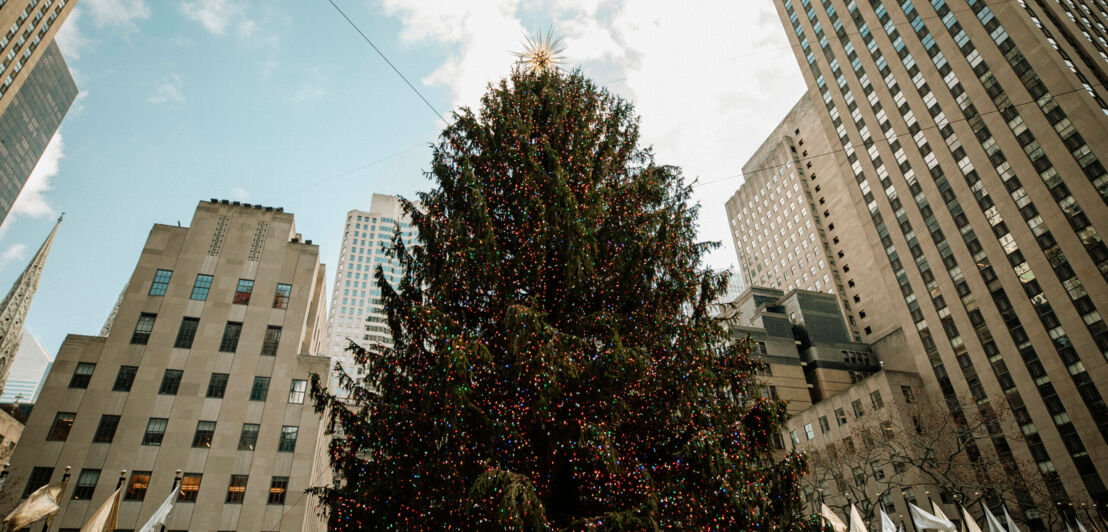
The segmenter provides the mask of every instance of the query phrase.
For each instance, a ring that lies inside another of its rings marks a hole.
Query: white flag
[[[867,532],[864,522],[858,510],[854,504],[851,505],[849,532]]]
[[[950,521],[949,517],[945,515],[941,508],[933,501],[931,501],[932,508],[935,516],[941,519],[945,520]]]
[[[1075,522],[1078,526],[1079,532],[1088,532],[1086,528],[1084,527],[1076,516],[1075,517]]]
[[[3,523],[11,530],[17,530],[23,528],[40,519],[52,516],[58,512],[65,483],[59,481],[58,483],[48,484],[37,489],[31,495],[4,518]]]
[[[175,482],[174,488],[161,505],[155,511],[148,520],[139,530],[139,532],[155,532],[159,530],[161,526],[165,525],[168,517],[178,496],[179,490]]]
[[[982,532],[982,529],[978,526],[973,518],[966,510],[962,505],[961,510],[963,519],[965,522],[965,528],[966,532]]]
[[[820,514],[823,519],[827,521],[835,532],[847,532],[847,525],[835,515],[833,511],[825,504],[821,504],[821,510]]]
[[[956,528],[950,520],[938,517],[924,510],[913,504],[909,503],[909,507],[912,519],[917,529],[921,530],[930,529],[941,530],[945,532],[955,532]]]
[[[100,506],[92,516],[80,530],[80,532],[113,532],[116,527],[120,500],[122,495],[122,487],[120,487]]]
[[[881,532],[897,532],[897,526],[893,521],[886,513],[882,508],[880,512],[881,522]]]
[[[982,504],[985,514],[987,526],[989,527],[989,532],[1005,532],[1004,528],[999,521],[991,512],[986,505]],[[1011,524],[1008,526],[1012,526]]]
[[[1008,532],[1021,532],[1016,526],[1009,514],[1006,507],[1004,507],[1004,514],[1006,521],[1006,525]]]

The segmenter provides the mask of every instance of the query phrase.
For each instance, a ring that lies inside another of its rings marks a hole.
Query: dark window
[[[167,369],[164,374],[158,393],[166,395],[176,395],[178,391],[181,380],[182,380],[183,370]]]
[[[141,313],[131,339],[131,344],[145,345],[147,344],[156,319],[156,314],[150,313]]]
[[[214,434],[216,423],[215,421],[199,421],[197,425],[192,444],[192,447],[197,447],[210,448]]]
[[[240,440],[238,446],[238,450],[254,450],[257,442],[260,426],[261,425],[255,424],[245,423],[240,434]]]
[[[830,430],[829,422],[826,416],[820,416],[818,420],[821,429],[821,433],[828,433]]]
[[[238,342],[241,334],[242,326],[242,322],[227,322],[220,345],[219,351],[233,353],[236,351]]]
[[[880,390],[874,390],[870,395],[872,404],[875,409],[879,409],[883,408],[883,399]]]
[[[213,278],[211,275],[202,274],[198,274],[195,280],[190,299],[205,301],[208,297]]]
[[[93,439],[93,443],[111,443],[114,438],[120,418],[118,415],[102,415]]]
[[[282,309],[286,310],[291,293],[291,285],[287,284],[278,283],[276,289],[273,306],[273,308]]]
[[[168,420],[164,418],[150,418],[143,437],[142,445],[156,446],[160,446],[163,440]]]
[[[53,467],[34,467],[29,477],[28,482],[22,495],[22,498],[27,498],[36,490],[48,484],[53,473]]]
[[[125,500],[135,500],[140,501],[144,500],[150,481],[151,471],[134,471],[131,475],[125,495]]]
[[[298,426],[282,426],[278,448],[278,452],[294,452],[298,433]]]
[[[75,413],[67,412],[58,412],[47,436],[47,441],[66,441],[75,418]]]
[[[68,387],[83,389],[87,388],[96,365],[93,363],[81,362],[77,364]]]
[[[249,304],[252,291],[254,284],[254,280],[239,279],[233,299],[233,304],[240,304],[245,305]]]
[[[847,418],[844,409],[840,408],[835,410],[835,415],[837,419],[838,425],[842,426],[847,423]]]
[[[134,381],[137,371],[137,366],[121,366],[117,375],[117,377],[113,385],[113,391],[118,391],[129,392]]]
[[[292,404],[303,404],[307,389],[307,381],[303,380],[293,379],[291,382],[289,397],[288,402]]]
[[[267,504],[282,505],[285,503],[285,498],[288,487],[289,477],[272,477],[268,495]]]
[[[182,478],[177,502],[195,502],[201,484],[202,474],[198,473],[185,473]]]
[[[210,378],[209,385],[207,391],[206,396],[210,398],[222,398],[224,397],[228,381],[229,375],[224,373],[213,373]]]
[[[270,325],[266,330],[261,351],[261,356],[275,356],[277,352],[282,330],[282,327]]]
[[[861,400],[853,400],[851,404],[855,417],[863,417],[864,413]]]
[[[184,317],[181,322],[174,346],[176,348],[190,349],[193,344],[198,327],[199,322],[199,318],[191,317]]]
[[[907,403],[914,403],[914,392],[910,386],[901,386],[902,392]]]
[[[155,274],[151,287],[149,291],[149,295],[156,296],[164,296],[170,281],[173,272],[169,270],[158,269]]]
[[[244,499],[248,479],[248,475],[231,475],[227,491],[225,502],[231,504],[242,504]]]
[[[99,469],[82,469],[78,476],[75,488],[72,495],[72,499],[77,500],[91,500],[101,472]]]
[[[253,382],[249,400],[254,401],[265,401],[267,396],[270,379],[269,377],[256,376]]]

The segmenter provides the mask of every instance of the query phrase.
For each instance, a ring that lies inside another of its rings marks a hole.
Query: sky
[[[65,213],[27,320],[28,330],[54,355],[67,333],[97,335],[134,267],[153,223],[188,225],[198,201],[219,198],[282,207],[295,214],[298,231],[319,245],[330,278],[338,254],[346,211],[368,208],[372,193],[411,195],[432,185],[424,175],[430,160],[430,147],[444,123],[326,0],[79,0],[57,39],[81,92],[0,229],[0,290],[7,291],[61,214]],[[634,104],[641,118],[644,143],[654,146],[657,162],[682,167],[700,205],[700,238],[723,243],[707,260],[714,268],[731,268],[736,261],[723,204],[742,182],[741,167],[804,92],[804,82],[771,0],[652,0],[333,0],[443,117],[460,106],[475,107],[488,85],[508,75],[524,36],[551,29],[564,38],[566,63]]]

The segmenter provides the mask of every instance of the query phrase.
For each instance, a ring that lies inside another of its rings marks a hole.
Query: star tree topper
[[[558,68],[562,62],[564,47],[562,43],[563,37],[554,37],[553,30],[549,29],[545,35],[540,32],[537,39],[533,39],[528,35],[523,42],[524,52],[513,52],[512,55],[516,56],[529,70],[533,74],[540,74],[552,69]]]

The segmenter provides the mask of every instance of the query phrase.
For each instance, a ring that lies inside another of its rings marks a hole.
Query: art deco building
[[[810,189],[835,187],[839,207],[817,209],[841,272],[871,258],[852,254],[847,245],[865,245],[877,260],[863,282],[882,284],[891,296],[879,318],[901,328],[928,396],[946,399],[955,418],[976,410],[1008,411],[1018,422],[1020,434],[997,434],[980,452],[994,454],[1051,485],[1054,505],[1108,504],[1108,405],[1108,328],[1102,316],[1108,308],[1108,250],[1102,238],[1108,228],[1108,172],[1100,158],[1108,154],[1108,113],[1104,47],[1105,4],[1100,1],[1030,1],[1002,2],[927,0],[774,0],[812,95],[829,149],[799,157],[802,166],[832,159],[841,171],[805,176]],[[1024,498],[1021,510],[1032,518],[1037,502]]]
[[[317,247],[296,234],[293,215],[280,209],[213,201],[200,203],[189,226],[154,225],[120,303],[114,326],[106,336],[69,335],[63,343],[11,461],[12,466],[0,508],[5,514],[38,486],[61,479],[67,466],[73,467],[59,515],[49,530],[77,530],[112,492],[123,469],[126,488],[117,523],[120,529],[138,529],[169,493],[177,470],[183,473],[178,502],[169,517],[168,530],[324,530],[306,488],[331,482],[322,449],[325,429],[309,398],[309,375],[327,373],[330,360],[322,355],[325,343],[325,278]]]

